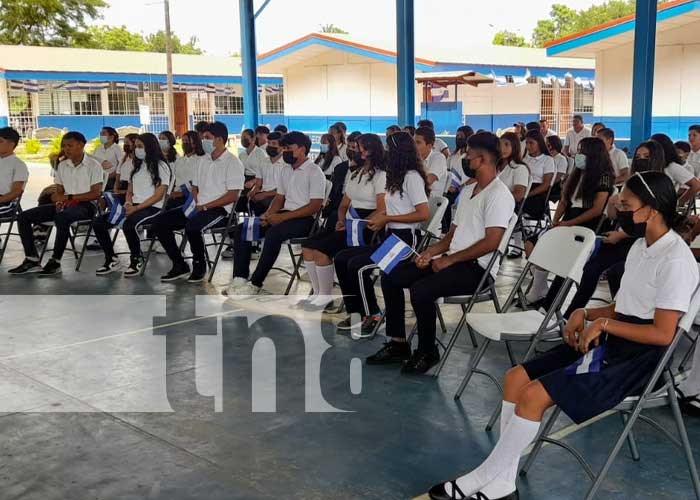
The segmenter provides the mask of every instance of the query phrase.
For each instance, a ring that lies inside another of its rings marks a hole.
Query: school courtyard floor
[[[231,274],[230,261],[220,265],[212,285],[161,284],[157,277],[168,268],[167,257],[157,255],[143,280],[95,276],[94,269],[102,263],[100,253],[88,254],[81,272],[73,272],[73,256],[66,253],[62,278],[10,277],[5,272],[22,260],[20,243],[14,239],[0,268],[0,499],[305,499],[407,499],[423,494],[433,485],[477,466],[491,449],[498,434],[483,431],[500,395],[485,377],[476,376],[458,403],[452,399],[473,350],[464,335],[440,377],[401,377],[397,367],[367,367],[355,362],[378,349],[384,337],[362,342],[334,333],[339,314],[316,317],[296,313],[285,299],[276,296],[227,304],[219,294]],[[625,446],[598,499],[690,499],[693,495],[682,452],[642,423],[636,429],[642,460],[634,462]],[[558,500],[582,498],[590,483],[573,458],[561,449],[547,446],[519,488],[523,499]],[[620,419],[614,416],[578,430],[562,419],[559,432],[599,468],[621,428]],[[41,188],[49,182],[46,167],[34,166],[24,208],[31,206]],[[496,346],[488,356],[484,366],[500,376],[509,365],[504,350]],[[498,290],[505,296],[522,263],[507,263]],[[267,287],[276,294],[284,290],[286,276],[273,272]],[[686,417],[691,443],[700,443],[700,422]],[[446,306],[445,316],[450,332],[459,318],[456,306]],[[674,428],[668,409],[651,412],[668,428]]]

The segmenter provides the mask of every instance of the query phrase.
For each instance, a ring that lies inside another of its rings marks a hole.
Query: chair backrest
[[[117,127],[116,130],[120,137],[123,137],[127,135],[132,133],[136,134],[140,134],[142,129],[136,126],[120,126],[122,127]]]
[[[679,328],[688,333],[692,327],[695,322],[696,324],[696,318],[700,312],[700,285],[695,291],[691,299],[690,304],[688,310],[681,318],[678,325]],[[699,272],[700,270],[700,264],[699,266]]]
[[[428,201],[430,216],[421,226],[421,230],[433,236],[438,236],[442,226],[442,220],[449,204],[448,200],[443,196],[430,196]]]
[[[514,213],[511,217],[509,224],[504,233],[498,247],[498,252],[501,254],[506,254],[507,250],[512,234],[516,225],[518,221],[518,214]]]
[[[537,266],[560,277],[569,278],[580,284],[583,268],[594,249],[596,235],[591,229],[575,226],[577,227],[556,227],[548,230],[541,235],[528,261]]]

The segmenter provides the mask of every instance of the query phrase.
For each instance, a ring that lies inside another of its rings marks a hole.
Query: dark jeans
[[[335,270],[348,314],[359,313],[362,317],[381,313],[378,305],[371,276],[373,270],[377,269],[376,264],[369,258],[377,247],[352,247],[338,252],[334,259]]]
[[[389,274],[382,274],[381,284],[386,307],[386,336],[394,338],[405,338],[405,308],[404,289],[409,288],[412,307],[416,315],[419,341],[418,352],[431,353],[438,351],[435,344],[437,311],[435,301],[442,297],[474,294],[485,270],[475,261],[457,263],[437,273],[433,272],[431,268],[419,269],[414,262],[401,263]]]
[[[269,207],[274,197],[264,198],[262,201],[250,201],[250,207],[253,212],[255,216],[259,216],[263,214]]]
[[[57,211],[55,205],[42,205],[22,212],[18,218],[18,227],[26,258],[38,259],[38,253],[35,245],[33,233],[33,225],[54,221],[56,234],[52,257],[55,261],[60,261],[68,243],[70,235],[70,225],[74,222],[81,220],[88,220],[92,218],[95,212],[95,206],[89,202],[83,202],[76,206]]]
[[[265,238],[258,264],[250,279],[251,283],[256,286],[262,287],[264,281],[277,260],[282,246],[285,241],[292,238],[302,238],[308,236],[314,223],[314,217],[307,217],[289,220],[274,226],[261,227],[260,236]],[[252,243],[243,240],[241,232],[242,225],[238,225],[232,235],[234,250],[234,277],[240,277],[248,279],[250,275],[250,267]]]
[[[155,235],[162,245],[173,264],[179,265],[184,264],[184,259],[176,241],[174,231],[184,229],[193,255],[193,262],[201,264],[206,262],[203,230],[225,225],[229,216],[223,206],[212,209],[198,212],[192,218],[188,219],[179,207],[157,215],[152,221],[153,230]]]
[[[125,237],[130,250],[131,258],[137,258],[141,256],[140,237],[138,233],[139,226],[152,221],[148,220],[158,215],[159,209],[151,206],[138,211],[126,218],[123,223],[122,228]],[[108,230],[114,226],[108,222],[108,214],[104,214],[97,218],[93,227],[96,237],[107,258],[110,259],[115,256],[112,239]]]

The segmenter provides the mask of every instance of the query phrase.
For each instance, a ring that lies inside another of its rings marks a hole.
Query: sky
[[[561,3],[576,9],[587,8],[594,4],[602,4],[604,0],[509,0],[415,0],[416,44],[421,47],[433,43],[442,47],[458,45],[480,46],[490,44],[494,33],[502,29],[508,29],[529,38],[538,20],[547,17],[553,3]],[[265,52],[312,32],[319,31],[320,24],[333,24],[344,29],[360,40],[393,46],[395,38],[395,0],[272,0],[257,19],[256,36],[258,53]],[[199,46],[211,55],[229,55],[240,51],[238,0],[170,0],[172,30],[183,40],[195,35],[199,40]],[[147,34],[162,29],[164,10],[162,0],[106,0],[110,5],[97,24],[126,25],[130,30]],[[255,0],[256,10],[264,0]]]

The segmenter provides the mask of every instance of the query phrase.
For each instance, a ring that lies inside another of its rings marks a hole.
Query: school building
[[[700,93],[698,86],[700,75],[700,0],[679,0],[658,5],[652,115],[652,132],[664,133],[674,139],[686,139],[688,126],[700,123]],[[629,16],[553,42],[547,48],[547,54],[552,57],[577,58],[584,60],[595,60],[596,84],[593,115],[596,121],[602,121],[615,130],[618,137],[630,137],[632,105],[633,49],[635,23],[634,16]]]
[[[168,127],[165,102],[166,80],[166,58],[164,54],[154,53],[65,48],[0,45],[0,126],[11,125],[29,138],[36,129],[51,127],[81,131],[88,137],[96,137],[103,126],[134,126],[157,132]],[[174,117],[176,132],[181,135],[198,121],[215,119],[225,122],[232,133],[239,133],[243,124],[243,99],[240,58],[174,54],[173,59],[174,87]],[[263,122],[275,124],[284,122],[284,105],[282,79],[276,75],[261,75],[258,80],[259,105]]]
[[[515,121],[529,122],[544,117],[549,118],[551,127],[563,135],[570,125],[572,113],[592,116],[595,88],[594,62],[589,60],[547,57],[544,49],[487,46],[477,48],[417,46],[415,62],[416,76],[416,117],[433,119],[437,133],[454,133],[457,127],[467,123],[475,129],[495,130],[511,127]],[[348,124],[348,129],[383,133],[386,127],[397,122],[397,80],[396,53],[393,47],[381,47],[346,36],[313,33],[258,56],[258,70],[283,75],[285,94],[285,115],[290,128],[311,131],[327,130],[328,125],[340,120]]]

